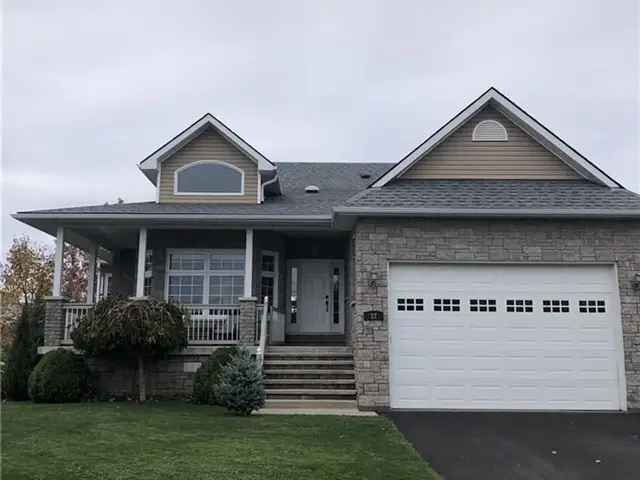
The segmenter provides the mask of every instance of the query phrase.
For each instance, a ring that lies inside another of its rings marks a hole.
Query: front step
[[[345,346],[330,346],[309,345],[305,346],[283,346],[269,347],[265,353],[264,364],[265,382],[267,403],[274,401],[285,402],[311,401],[330,402],[341,401],[354,402],[356,398],[355,378],[352,349]],[[327,404],[315,407],[306,406],[296,408],[335,408]],[[356,408],[353,403],[347,408]]]
[[[280,399],[271,399],[266,401],[265,408],[286,409],[349,409],[347,410],[357,409],[357,404],[355,400],[302,400]]]
[[[277,378],[278,375],[285,375],[291,377],[298,376],[297,378],[330,376],[328,377],[347,376],[353,377],[354,373],[353,369],[315,369],[311,368],[307,369],[298,369],[293,368],[289,369],[265,369],[264,372],[266,376]]]
[[[327,367],[329,368],[334,367],[339,367],[341,368],[346,367],[353,368],[353,359],[322,359],[324,360],[316,359],[304,359],[274,360],[265,355],[264,364],[266,366],[270,366],[282,368],[295,368],[299,366],[312,367],[312,366]]]
[[[342,399],[355,399],[356,391],[355,389],[329,389],[331,388],[321,389],[294,388],[292,389],[274,389],[268,388],[264,390],[268,399],[298,399],[302,400],[307,399],[312,400],[325,399],[329,400]]]

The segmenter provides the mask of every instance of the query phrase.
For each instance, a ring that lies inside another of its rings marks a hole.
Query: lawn
[[[252,416],[247,418],[232,416],[219,408],[170,402],[141,405],[126,403],[94,403],[55,405],[10,402],[2,404],[2,476],[3,480],[24,479],[136,479],[341,479],[433,479],[437,477],[404,439],[388,419],[381,417],[294,416]]]

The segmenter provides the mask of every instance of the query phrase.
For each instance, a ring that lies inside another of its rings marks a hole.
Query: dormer
[[[139,164],[139,168],[157,188],[157,202],[162,203],[262,203],[265,195],[280,194],[276,166],[239,136],[211,114],[207,114],[151,154]]]

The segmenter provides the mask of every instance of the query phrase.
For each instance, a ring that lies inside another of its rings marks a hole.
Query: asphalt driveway
[[[640,478],[640,414],[541,413],[394,412],[387,414],[416,449],[445,480],[505,479],[518,480],[561,479],[565,480],[614,479]]]

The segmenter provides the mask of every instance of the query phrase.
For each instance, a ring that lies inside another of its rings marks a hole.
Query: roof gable
[[[573,180],[582,178],[577,172],[531,137],[492,106],[488,104],[433,149],[401,174],[398,178],[419,180],[428,179],[498,179],[549,180]]]
[[[600,169],[510,100],[496,89],[491,87],[405,157],[372,184],[373,187],[382,187],[392,180],[397,178],[440,145],[470,119],[483,109],[489,105],[513,123],[585,179],[610,187],[620,187],[618,183]]]
[[[208,128],[212,128],[216,131],[229,142],[238,149],[257,165],[259,170],[274,170],[276,166],[263,155],[223,123],[211,114],[207,113],[195,122],[152,153],[139,163],[138,167],[154,185],[157,183],[157,174],[159,165],[167,158],[171,156],[187,144],[194,140]]]

